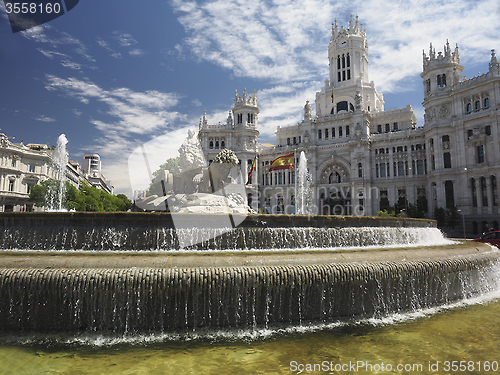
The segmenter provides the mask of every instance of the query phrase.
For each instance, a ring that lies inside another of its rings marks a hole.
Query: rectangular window
[[[488,205],[487,186],[486,180],[483,176],[480,181],[481,181],[481,191],[483,203],[483,207],[487,207]]]
[[[29,165],[29,172],[34,173],[35,173],[36,168],[35,165]]]
[[[484,145],[479,145],[481,146],[477,146],[477,162],[480,163],[484,163],[485,159],[484,150]]]
[[[385,163],[381,163],[383,164],[380,164],[380,177],[386,177],[386,167]]]
[[[329,132],[327,127],[325,130],[325,139],[328,139],[329,137]]]
[[[320,128],[318,131],[318,139],[322,139],[322,132]]]
[[[9,180],[9,184],[8,189],[11,193],[12,192],[14,191],[14,180]]]
[[[377,125],[377,131],[379,134],[382,133],[382,126],[381,125]]]
[[[443,155],[444,163],[444,168],[451,168],[451,154],[449,152],[445,152]]]
[[[492,197],[493,199],[493,206],[498,206],[498,193],[497,186],[496,177],[492,175],[491,178]]]
[[[474,178],[472,178],[471,181],[472,199],[472,203],[473,207],[477,207],[477,193],[476,182]]]
[[[398,176],[403,176],[404,174],[404,163],[402,162],[398,162]]]
[[[417,174],[424,174],[424,165],[423,160],[417,160]]]
[[[333,128],[331,129],[332,137],[333,138],[335,138],[335,128]]]
[[[343,136],[343,132],[342,127],[339,127],[339,132],[338,130],[339,136],[340,137],[342,137]]]
[[[346,136],[349,136],[350,134],[350,127],[348,126],[346,126]]]

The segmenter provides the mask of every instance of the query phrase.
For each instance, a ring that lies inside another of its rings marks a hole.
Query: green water
[[[500,353],[500,299],[491,302],[454,308],[419,317],[412,320],[389,324],[372,324],[368,322],[320,330],[316,332],[284,333],[255,341],[235,340],[202,340],[159,342],[137,344],[123,343],[109,346],[46,344],[0,344],[0,374],[213,374],[362,374],[411,374],[415,373],[436,374],[460,373],[469,374],[499,373]],[[386,371],[390,365],[393,371]]]

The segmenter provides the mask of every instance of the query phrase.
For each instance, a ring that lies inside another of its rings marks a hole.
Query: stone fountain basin
[[[5,250],[0,252],[0,268],[37,268],[41,269],[62,268],[167,268],[222,267],[293,266],[323,264],[341,264],[346,263],[361,264],[385,262],[391,262],[396,263],[441,261],[465,258],[492,257],[500,257],[500,251],[486,244],[476,242],[456,240],[454,244],[448,245],[420,247],[387,247],[364,249],[338,249],[334,250],[320,249],[267,250],[225,251],[161,252],[132,252],[128,251],[118,252],[52,251],[11,251]]]

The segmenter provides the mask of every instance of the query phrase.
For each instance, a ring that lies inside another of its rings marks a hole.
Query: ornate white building
[[[36,207],[29,199],[30,191],[33,186],[48,179],[60,179],[60,173],[54,165],[54,149],[45,144],[32,144],[14,143],[4,134],[0,132],[0,212],[40,211],[44,208]],[[112,194],[113,188],[110,182],[106,181],[100,170],[101,164],[98,154],[85,154],[83,161],[85,169],[82,170],[77,162],[70,160],[66,163],[65,175],[67,180],[77,188],[82,181],[86,181],[92,185]]]
[[[293,169],[268,171],[273,159],[293,153],[297,164],[300,152],[305,151],[312,180],[314,211],[320,214],[376,215],[379,210],[395,207],[398,212],[415,208],[428,217],[433,217],[434,210],[439,207],[456,207],[464,214],[468,236],[472,236],[490,228],[498,229],[499,216],[497,178],[500,174],[500,66],[493,49],[488,73],[466,80],[462,76],[458,46],[452,50],[447,41],[442,52],[438,52],[431,46],[428,54],[423,53],[423,73],[425,123],[423,127],[416,127],[416,118],[410,105],[397,110],[385,110],[383,95],[377,92],[373,81],[369,81],[368,62],[369,53],[366,33],[359,21],[351,19],[346,28],[333,24],[331,41],[328,48],[329,64],[329,78],[315,97],[315,117],[308,101],[304,108],[304,119],[299,124],[276,129],[276,147],[258,150],[258,111],[256,94],[250,97],[245,90],[241,98],[236,94],[234,107],[225,124],[207,125],[206,116],[201,120],[199,135],[208,160],[212,160],[220,149],[227,148],[234,150],[249,172],[255,157],[257,167],[247,188],[248,197],[254,209],[261,208],[274,213],[294,213],[295,174]]]
[[[37,183],[50,178],[58,178],[57,170],[53,168],[51,160],[53,152],[46,144],[32,144],[24,145],[22,142],[18,144],[12,143],[5,134],[0,133],[0,212],[7,211],[33,211],[33,203],[28,201],[31,188]]]

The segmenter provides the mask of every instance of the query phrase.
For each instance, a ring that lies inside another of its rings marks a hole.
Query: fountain
[[[457,243],[444,239],[431,220],[388,218],[276,215],[249,215],[236,229],[198,228],[198,232],[189,230],[184,234],[202,239],[199,243],[182,248],[171,213],[2,213],[0,217],[1,266],[0,271],[0,332],[93,332],[119,334],[133,334],[143,332],[197,332],[227,328],[250,330],[269,327],[301,326],[319,322],[330,323],[345,318],[382,316],[395,312],[406,312],[448,303],[487,292],[496,288],[496,277],[499,254],[485,244]],[[217,221],[217,215],[211,215],[213,221]]]
[[[307,159],[305,155],[304,151],[301,151],[298,164],[296,177],[295,188],[296,192],[295,196],[296,202],[296,214],[311,214],[311,209],[310,205],[312,200],[312,191],[310,187],[310,183],[311,179],[308,171],[307,164]]]
[[[65,192],[66,174],[65,174],[67,162],[67,152],[66,148],[67,140],[65,134],[61,134],[57,140],[57,145],[52,158],[53,162],[53,166],[58,176],[58,184],[47,184],[47,193],[46,202],[48,211],[63,211],[63,203]]]

